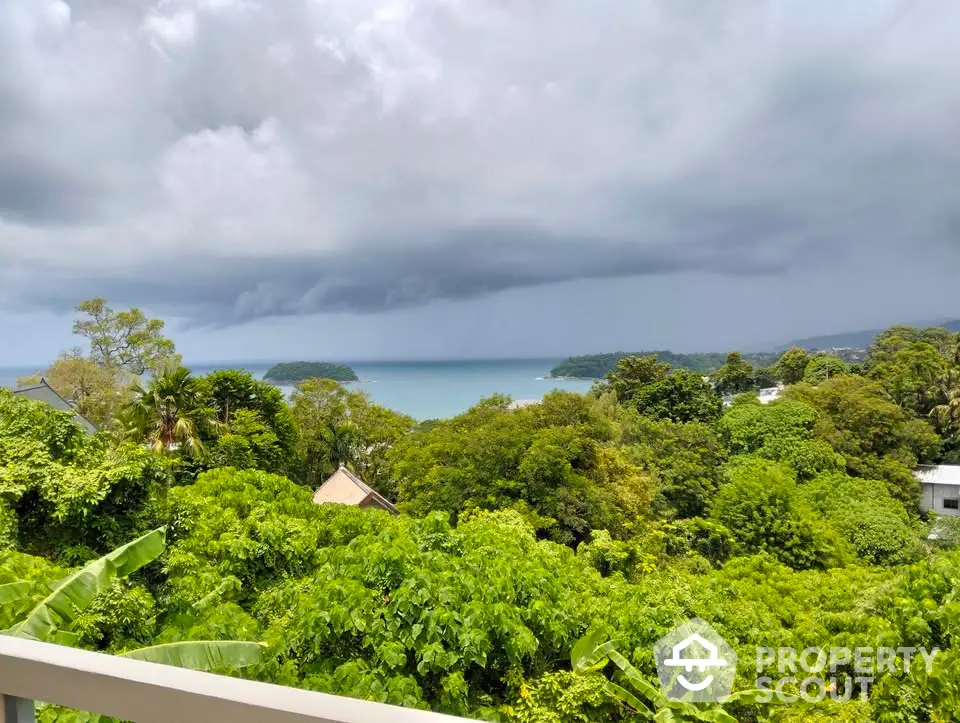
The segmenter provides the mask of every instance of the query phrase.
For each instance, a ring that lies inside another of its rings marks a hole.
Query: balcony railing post
[[[4,695],[0,692],[0,723],[35,723],[35,712],[34,701],[16,697]]]

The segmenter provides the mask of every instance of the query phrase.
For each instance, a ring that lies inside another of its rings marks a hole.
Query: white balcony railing
[[[25,723],[34,721],[34,700],[141,723],[455,723],[464,719],[428,712],[183,669],[0,635],[0,723]]]

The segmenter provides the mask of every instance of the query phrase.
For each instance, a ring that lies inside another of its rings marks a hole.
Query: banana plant
[[[158,528],[106,554],[51,585],[52,592],[37,604],[24,618],[2,633],[11,636],[66,645],[77,645],[80,637],[68,628],[99,594],[107,590],[114,579],[126,577],[156,559],[165,549],[164,528]],[[199,670],[206,670],[247,667],[260,661],[265,645],[257,642],[239,641],[185,641],[136,649],[123,653],[123,657]],[[35,585],[26,580],[0,585],[0,604],[7,604],[29,597]]]
[[[25,581],[17,581],[0,585],[0,604],[7,604],[15,602],[28,596],[34,587],[33,583]]]
[[[575,672],[583,674],[601,674],[609,662],[614,662],[636,693],[608,679],[603,683],[603,689],[644,719],[662,723],[676,723],[694,721],[706,721],[714,723],[737,723],[736,719],[724,709],[725,705],[732,702],[751,703],[760,692],[755,690],[741,691],[725,698],[718,704],[713,705],[695,704],[669,700],[658,687],[648,682],[630,662],[616,650],[615,641],[608,639],[603,630],[591,630],[575,644],[571,651],[571,666]]]

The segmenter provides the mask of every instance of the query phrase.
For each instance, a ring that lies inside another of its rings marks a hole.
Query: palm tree
[[[948,428],[956,426],[960,421],[960,387],[954,387],[946,392],[946,401],[932,409],[931,415],[936,416],[942,428]]]
[[[192,376],[189,370],[181,366],[166,367],[150,379],[146,388],[138,384],[133,389],[134,399],[123,407],[121,416],[127,435],[146,441],[154,450],[166,453],[181,448],[194,457],[204,457],[206,452],[200,437],[199,429],[202,425],[215,424],[212,411],[205,408],[203,394],[197,379]]]
[[[334,470],[341,465],[349,465],[354,464],[358,455],[358,432],[357,425],[348,418],[335,423],[323,430],[322,435],[327,447],[327,459]]]
[[[937,405],[931,410],[930,415],[936,418],[942,430],[957,427],[960,422],[960,382],[955,371],[949,370],[941,379],[940,397],[943,403]]]

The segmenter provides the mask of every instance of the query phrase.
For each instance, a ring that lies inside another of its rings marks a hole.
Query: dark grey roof
[[[11,393],[35,401],[42,401],[59,410],[70,412],[74,415],[74,421],[80,425],[89,435],[98,431],[96,426],[80,414],[48,384],[42,377],[39,383],[14,389]]]

